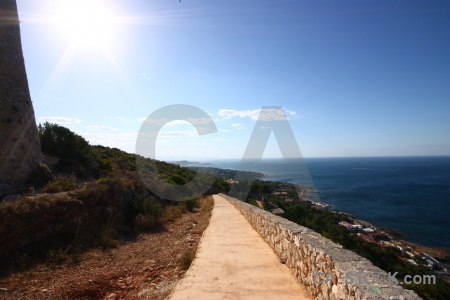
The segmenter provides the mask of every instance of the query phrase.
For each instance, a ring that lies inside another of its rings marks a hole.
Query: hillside
[[[194,208],[192,212],[185,213],[179,218],[173,221],[165,222],[163,226],[148,233],[140,233],[133,238],[121,241],[115,247],[106,249],[100,248],[95,248],[76,255],[70,255],[62,262],[53,261],[38,264],[34,267],[21,272],[17,272],[6,278],[0,279],[0,299],[22,299],[26,298],[47,299],[99,299],[103,298],[112,299],[163,299],[184,274],[189,265],[196,250],[204,229],[208,226],[213,200],[204,198],[200,203],[199,207]],[[24,285],[25,280],[28,284]]]
[[[56,256],[60,255],[64,257],[79,254],[93,247],[111,248],[117,246],[121,241],[136,237],[141,232],[152,231],[196,208],[199,200],[195,198],[180,202],[168,201],[152,194],[142,182],[136,170],[136,155],[127,153],[118,149],[99,146],[91,146],[82,137],[59,125],[46,123],[39,126],[39,135],[46,164],[40,164],[38,170],[31,175],[21,193],[5,196],[0,203],[0,242],[3,246],[0,250],[0,269],[3,276],[22,269],[26,269],[34,264],[51,260]],[[190,181],[196,173],[189,169],[156,160],[157,170],[151,170],[154,176],[159,176],[170,183],[179,184]],[[205,195],[226,191],[230,187],[222,178],[215,178],[214,183]]]

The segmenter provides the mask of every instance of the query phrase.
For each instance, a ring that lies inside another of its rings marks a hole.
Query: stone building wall
[[[22,49],[17,6],[15,0],[1,0],[0,3],[0,184],[3,182],[15,184],[20,184],[27,178],[36,167],[41,158],[40,145],[37,130],[34,112],[30,96]]]
[[[306,287],[316,299],[422,299],[412,291],[407,290],[392,282],[388,282],[388,276],[383,276],[378,280],[386,282],[372,282],[373,279],[369,276],[366,282],[362,275],[359,281],[357,272],[371,273],[377,275],[384,272],[366,259],[323,237],[319,234],[307,228],[234,198],[220,194],[237,208],[266,242],[270,245],[281,261],[287,265],[298,281]],[[350,279],[349,272],[354,272],[354,283],[349,283],[344,279]]]

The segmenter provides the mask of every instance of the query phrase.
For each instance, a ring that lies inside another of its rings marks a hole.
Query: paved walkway
[[[251,226],[238,210],[226,200],[218,195],[214,195],[215,204],[209,226],[205,231],[197,251],[196,257],[187,273],[178,283],[168,299],[297,299],[313,299],[304,287],[299,284],[285,265],[281,264],[279,259],[270,247]]]

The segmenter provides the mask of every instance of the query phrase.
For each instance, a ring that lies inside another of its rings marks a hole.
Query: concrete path
[[[238,210],[222,197],[214,195],[215,202],[209,226],[205,231],[201,241],[195,258],[190,268],[185,275],[178,283],[168,299],[297,299],[313,299],[304,287],[299,284],[285,265],[281,264],[279,259],[270,247],[251,226]]]

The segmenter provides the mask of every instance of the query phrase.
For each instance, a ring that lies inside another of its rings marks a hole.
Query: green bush
[[[161,224],[163,219],[163,214],[164,212],[161,205],[157,200],[152,197],[139,195],[132,199],[130,204],[129,213],[134,218],[134,222],[136,229],[144,231],[150,230]]]
[[[85,139],[66,128],[58,125],[45,122],[43,125],[39,124],[38,129],[41,145],[41,149],[43,153],[53,156],[59,159],[58,168],[60,171],[73,172],[77,173],[77,175],[82,176],[86,175],[93,154],[91,147]]]
[[[56,177],[55,179],[49,182],[42,188],[42,192],[49,193],[54,193],[72,190],[76,188],[76,178],[74,177]]]
[[[39,163],[36,169],[30,176],[26,182],[31,183],[37,187],[39,187],[43,186],[49,182],[53,177],[53,175],[50,169],[46,164],[40,163]]]
[[[185,207],[188,211],[193,211],[194,208],[198,206],[198,200],[195,198],[193,199],[186,200],[182,202]]]

